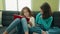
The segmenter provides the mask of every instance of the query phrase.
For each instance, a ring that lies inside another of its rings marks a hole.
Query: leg
[[[14,20],[8,27],[5,31],[8,32],[8,33],[20,23],[20,19],[18,18]]]
[[[16,28],[17,34],[24,34],[23,27],[22,28],[22,23],[20,22],[17,26]]]
[[[39,27],[33,27],[29,29],[29,34],[33,34],[33,32],[35,32],[41,34],[41,28]]]
[[[21,21],[23,28],[23,29],[25,33],[26,34],[28,34],[28,26],[26,18],[22,18]]]

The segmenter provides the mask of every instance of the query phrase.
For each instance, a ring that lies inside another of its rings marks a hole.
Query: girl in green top
[[[40,34],[47,34],[46,30],[47,31],[48,31],[50,27],[53,20],[51,9],[49,4],[48,3],[44,3],[40,8],[41,11],[39,11],[41,12],[37,14],[36,19],[36,26],[32,28],[30,28],[30,34],[33,34],[31,33],[36,32]]]

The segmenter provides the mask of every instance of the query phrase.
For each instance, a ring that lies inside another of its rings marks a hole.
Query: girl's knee
[[[18,19],[17,17],[13,22],[13,23],[17,23],[15,22],[19,23],[20,21],[19,17]]]
[[[15,20],[20,20],[20,18],[16,18]]]
[[[21,20],[26,20],[26,18],[22,18]]]
[[[27,23],[27,22],[26,18],[22,18],[21,21],[21,22],[26,23]]]

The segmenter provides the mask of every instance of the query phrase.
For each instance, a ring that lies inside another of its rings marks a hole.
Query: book
[[[26,17],[24,17],[20,15],[15,14],[13,15],[14,19],[18,18],[22,19],[20,18],[26,18],[27,21],[31,20],[30,19]]]

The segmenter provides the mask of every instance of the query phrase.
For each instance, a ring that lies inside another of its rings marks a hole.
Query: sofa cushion
[[[49,34],[60,34],[60,28],[56,27],[54,27],[48,30]]]

